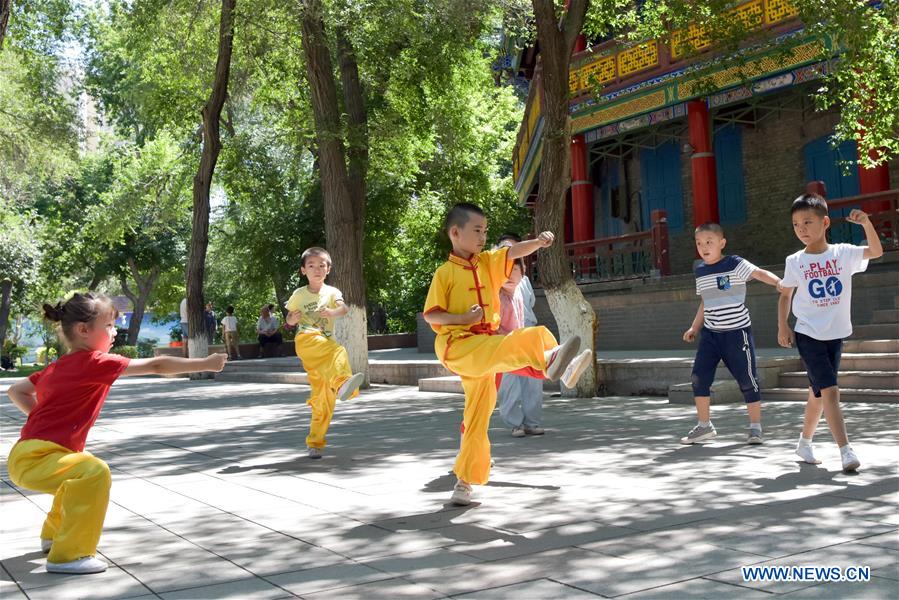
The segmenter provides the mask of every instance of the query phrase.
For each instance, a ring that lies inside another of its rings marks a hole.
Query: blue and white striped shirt
[[[696,282],[696,293],[702,297],[704,308],[704,326],[710,330],[725,331],[740,329],[751,326],[751,322],[748,310],[745,305],[746,282],[750,280],[752,274],[758,267],[741,257],[733,255],[724,257],[716,263],[710,265],[702,263],[695,268]]]

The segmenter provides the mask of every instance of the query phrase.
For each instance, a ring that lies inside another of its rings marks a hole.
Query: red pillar
[[[858,167],[860,194],[867,194],[885,191],[890,189],[889,171],[887,163],[882,163],[878,166],[871,169],[867,169],[862,166],[861,157],[859,155]],[[876,212],[888,210],[891,208],[891,203],[887,200],[883,201],[879,200],[873,200],[862,203],[862,209],[869,214]],[[871,150],[868,155],[872,159],[878,158],[879,154],[877,150]]]
[[[570,241],[581,241],[594,239],[594,227],[593,192],[592,185],[587,174],[587,153],[585,141],[582,135],[572,136],[571,149],[571,198],[570,209],[566,215],[566,229],[571,231],[572,235]],[[586,37],[582,34],[577,37],[573,50],[574,55],[586,49]]]
[[[594,239],[594,218],[593,185],[587,173],[587,151],[583,134],[572,137],[571,150],[571,185],[572,207],[571,213],[573,241],[582,241]]]
[[[688,103],[688,118],[690,143],[693,149],[691,160],[694,226],[698,226],[707,222],[719,222],[716,170],[715,159],[711,144],[710,125],[710,118],[705,100],[693,100]]]

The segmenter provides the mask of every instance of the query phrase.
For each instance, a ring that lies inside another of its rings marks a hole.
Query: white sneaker
[[[50,552],[52,544],[53,539],[48,539],[40,538],[40,544],[41,550],[44,554],[48,554]]]
[[[452,504],[460,506],[466,506],[471,504],[472,486],[460,480],[458,480],[455,486],[450,500]]]
[[[64,563],[53,563],[48,561],[46,564],[46,571],[52,573],[75,574],[87,574],[100,573],[107,570],[107,563],[93,556],[87,556],[76,560]]]
[[[323,455],[322,449],[312,447],[308,447],[307,454],[308,458],[313,459],[321,459]]]
[[[571,389],[575,388],[578,381],[590,364],[592,357],[592,353],[589,349],[585,349],[573,359],[566,369],[561,378],[562,384]]]
[[[521,438],[521,437],[525,437],[526,433],[523,427],[516,427],[512,429],[512,434],[511,432],[512,437]]]
[[[841,450],[842,467],[844,472],[848,472],[855,471],[860,466],[860,462],[853,450],[847,446],[845,450]]]
[[[362,384],[364,380],[364,375],[361,373],[357,373],[345,381],[338,390],[337,395],[338,400],[343,401],[347,400]]]
[[[571,363],[575,357],[581,342],[579,336],[573,336],[555,348],[547,352],[547,362],[546,375],[549,380],[554,381],[558,381],[566,369]]]
[[[801,458],[803,462],[811,464],[821,464],[821,461],[816,459],[813,453],[813,449],[811,445],[806,445],[802,444],[797,446],[795,453],[797,455]]]

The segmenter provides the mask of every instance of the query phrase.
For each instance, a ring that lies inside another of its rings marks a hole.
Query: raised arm
[[[542,248],[550,246],[554,241],[554,233],[547,231],[543,231],[537,238],[516,243],[510,246],[508,251],[507,258],[511,260],[522,258],[531,254]]]
[[[37,404],[37,401],[34,384],[28,379],[16,383],[11,385],[7,390],[7,394],[10,398],[13,404],[26,415],[29,415]]]
[[[332,318],[336,318],[341,317],[345,315],[349,312],[349,307],[345,304],[343,300],[337,300],[336,303],[337,305],[334,309],[324,308],[319,311],[322,316]]]
[[[883,249],[881,241],[867,213],[857,209],[853,209],[847,219],[848,221],[862,225],[865,232],[866,238],[868,245],[864,252],[864,259],[873,259],[880,258],[883,254]]]
[[[193,359],[170,356],[163,356],[141,359],[132,359],[124,371],[122,376],[135,376],[155,374],[168,375],[205,371],[218,372],[222,370],[227,359],[227,354],[217,353],[204,358]]]

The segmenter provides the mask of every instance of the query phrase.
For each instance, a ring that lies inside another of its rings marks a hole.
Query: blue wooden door
[[[612,203],[614,194],[620,194],[624,186],[619,175],[621,159],[616,158],[605,158],[598,170],[599,174],[598,190],[600,203],[600,222],[598,227],[599,237],[608,237],[620,235],[623,231],[623,221],[613,215]]]
[[[640,154],[642,189],[642,222],[644,231],[650,229],[652,224],[650,219],[651,211],[657,209],[667,210],[669,230],[680,231],[683,227],[683,197],[681,179],[681,167],[680,146],[677,141],[670,141],[654,149],[643,149]]]
[[[714,139],[714,149],[716,168],[718,203],[720,223],[725,224],[738,224],[746,222],[746,209],[742,151],[742,128],[733,123],[715,132]]]
[[[824,181],[828,200],[859,195],[859,186],[857,164],[857,146],[854,140],[845,141],[835,148],[831,146],[828,135],[808,143],[804,149],[806,176],[808,181]],[[863,238],[861,227],[845,223],[831,226],[831,242],[840,242],[859,243]],[[830,210],[830,218],[845,217],[853,207]]]

